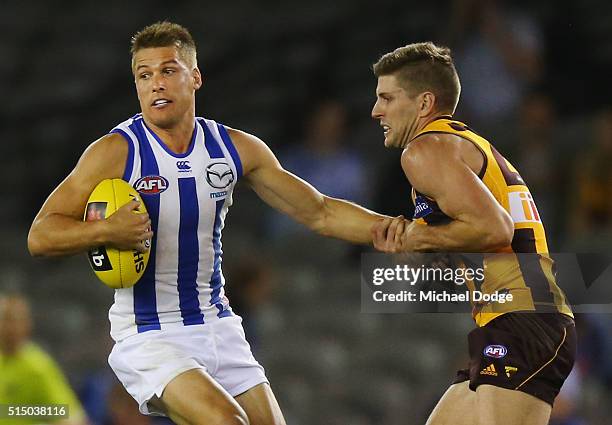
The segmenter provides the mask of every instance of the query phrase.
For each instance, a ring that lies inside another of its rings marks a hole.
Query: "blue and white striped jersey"
[[[132,288],[116,290],[114,303],[109,312],[112,338],[117,341],[133,334],[159,329],[207,323],[233,314],[224,293],[224,279],[221,268],[222,257],[221,234],[225,217],[232,202],[232,192],[242,173],[242,166],[237,152],[224,126],[208,119],[197,118],[191,142],[187,152],[183,154],[173,153],[154,132],[148,128],[140,113],[115,127],[111,132],[119,133],[128,141],[129,153],[123,178],[136,188],[141,195],[150,217],[154,233],[148,266],[139,282]]]

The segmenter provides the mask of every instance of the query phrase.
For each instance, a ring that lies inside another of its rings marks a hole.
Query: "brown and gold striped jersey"
[[[426,133],[446,133],[456,135],[473,143],[483,154],[484,162],[478,176],[504,209],[510,214],[514,223],[514,236],[511,244],[495,253],[488,253],[466,256],[471,267],[478,266],[484,268],[484,280],[467,282],[471,291],[477,290],[489,294],[496,292],[512,294],[513,301],[504,303],[473,303],[473,314],[476,322],[480,327],[504,313],[518,311],[558,312],[574,317],[563,292],[556,283],[553,261],[549,254],[544,226],[531,193],[517,170],[485,139],[474,132],[465,124],[447,117],[441,117],[426,125],[412,140]],[[432,226],[445,224],[452,220],[439,208],[434,200],[414,190],[412,195],[415,206],[414,220],[418,223]]]

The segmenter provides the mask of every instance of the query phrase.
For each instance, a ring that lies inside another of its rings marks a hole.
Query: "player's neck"
[[[437,112],[421,119],[419,121],[416,127],[415,136],[425,129],[429,124],[437,120],[443,118],[447,118],[451,116],[446,113],[438,112]]]
[[[190,117],[189,119],[185,119],[176,125],[169,128],[161,128],[151,123],[147,122],[147,126],[161,139],[168,149],[177,154],[181,154],[186,153],[189,148],[193,135],[195,123],[195,117]]]

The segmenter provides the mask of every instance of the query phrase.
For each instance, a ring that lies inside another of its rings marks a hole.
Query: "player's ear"
[[[420,95],[419,110],[419,115],[423,117],[429,115],[434,111],[436,99],[434,94],[430,92],[425,92]]]
[[[198,67],[195,67],[192,72],[193,81],[194,85],[194,90],[198,90],[203,84],[203,78],[201,73]]]

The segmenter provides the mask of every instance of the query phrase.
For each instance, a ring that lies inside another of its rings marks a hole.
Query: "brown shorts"
[[[469,369],[459,370],[454,384],[470,380],[469,388],[474,391],[481,383],[528,393],[552,405],[563,384],[573,367],[576,350],[576,333],[573,319],[563,314],[552,313],[513,312],[502,315],[482,327],[472,330],[468,336],[470,358]]]

